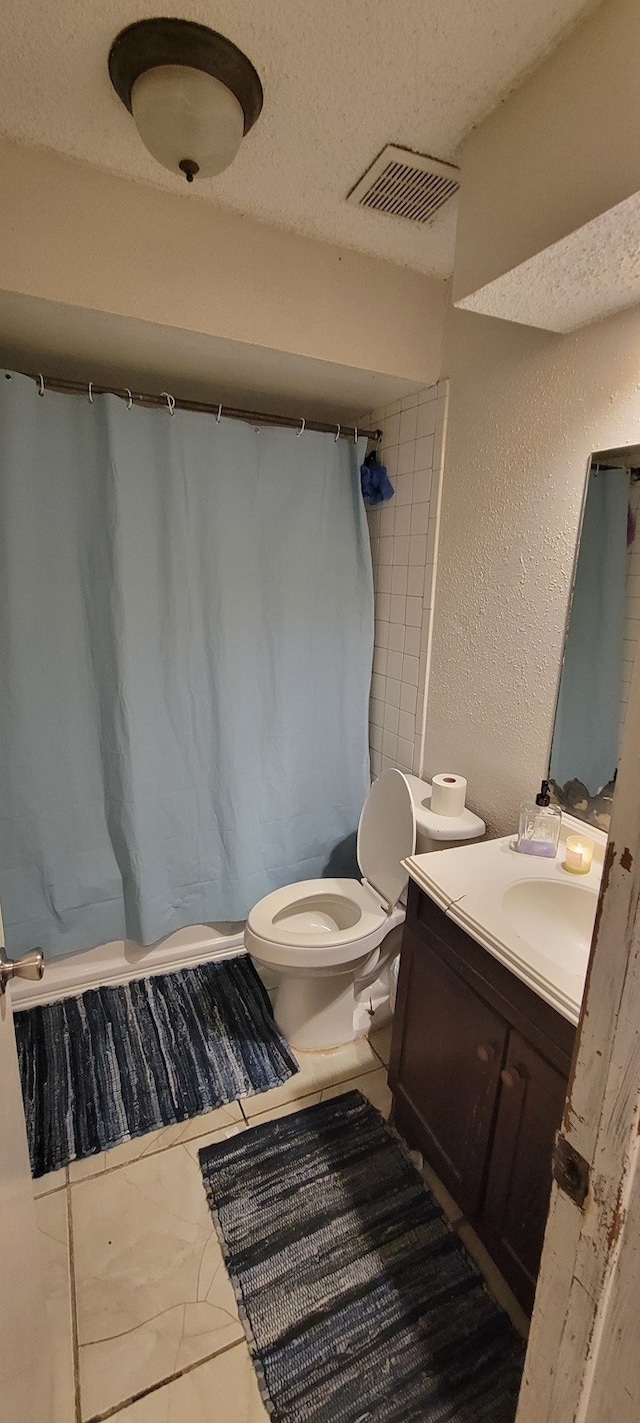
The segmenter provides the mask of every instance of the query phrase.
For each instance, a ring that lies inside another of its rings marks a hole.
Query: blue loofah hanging
[[[391,498],[394,493],[394,489],[388,477],[386,468],[378,462],[376,451],[372,450],[366,458],[361,467],[361,485],[363,498],[368,505],[373,507]]]

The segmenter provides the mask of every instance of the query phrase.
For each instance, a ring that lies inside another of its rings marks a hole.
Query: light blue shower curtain
[[[595,795],[611,780],[617,767],[623,654],[627,563],[627,519],[630,481],[628,470],[613,469],[590,472],[552,744],[551,775],[560,786],[576,777]]]
[[[189,923],[241,919],[259,897],[289,881],[318,875],[340,863],[340,848],[354,832],[369,780],[367,710],[373,639],[373,596],[370,552],[358,474],[363,447],[319,433],[263,428],[181,411],[131,409],[119,398],[40,394],[33,380],[0,371],[0,896],[8,946],[13,954],[39,943],[54,957],[125,936],[147,944]]]

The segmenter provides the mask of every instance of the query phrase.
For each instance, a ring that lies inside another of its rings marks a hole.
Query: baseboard
[[[79,994],[89,989],[109,984],[125,983],[131,980],[230,957],[244,951],[242,924],[219,925],[200,925],[181,930],[151,946],[143,947],[130,941],[121,941],[104,945],[67,957],[45,961],[44,977],[38,982],[16,979],[12,981],[11,996],[13,1010],[18,1011]]]

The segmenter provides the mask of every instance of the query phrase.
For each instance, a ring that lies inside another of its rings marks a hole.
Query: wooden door
[[[516,1423],[636,1423],[640,1415],[640,1312],[637,1299],[640,1274],[640,778],[640,658],[636,656],[613,807],[612,820],[574,1062],[564,1114],[537,1292]]]
[[[530,1312],[533,1304],[552,1186],[552,1162],[555,1134],[560,1125],[566,1090],[566,1077],[551,1065],[513,1030],[509,1037],[505,1064],[502,1070],[499,1102],[489,1170],[481,1217],[482,1237],[524,1308]]]
[[[0,1242],[0,1308],[2,1351],[0,1362],[0,1417],[7,1423],[49,1423],[52,1401],[51,1366],[44,1287],[23,1107],[11,1007],[11,984],[0,996],[0,1214],[3,1224]],[[0,916],[0,944],[4,941]]]
[[[405,926],[399,999],[402,1020],[396,1026],[402,1042],[399,1060],[394,1059],[390,1081],[395,1094],[394,1119],[411,1142],[419,1147],[465,1213],[475,1217],[480,1199],[508,1029],[504,1020],[476,995],[461,978],[444,963],[437,952]]]

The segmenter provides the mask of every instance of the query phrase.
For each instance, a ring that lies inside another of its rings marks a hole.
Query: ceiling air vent
[[[459,189],[459,168],[404,148],[387,145],[348,195],[347,202],[421,223],[428,222],[434,215]]]

